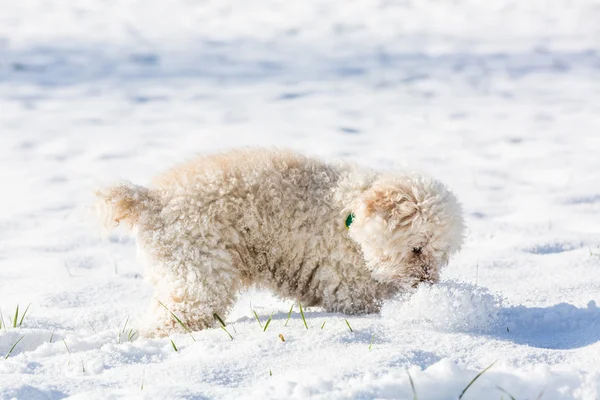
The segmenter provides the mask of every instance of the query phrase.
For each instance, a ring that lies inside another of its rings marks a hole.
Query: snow
[[[520,399],[579,399],[596,399],[600,394],[600,167],[600,5],[595,1],[356,0],[340,3],[321,1],[116,1],[0,0],[0,205],[0,309],[7,324],[16,309],[32,304],[21,327],[0,329],[0,355],[5,356],[16,341],[23,338],[0,365],[0,399],[222,398],[413,399],[409,373],[419,399],[455,399],[476,374],[495,362],[468,390],[464,399],[508,399],[498,386]],[[332,159],[343,158],[379,168],[413,168],[432,174],[450,185],[464,205],[468,233],[463,251],[447,266],[440,284],[388,302],[380,315],[353,317],[306,309],[307,331],[296,306],[286,327],[291,302],[257,291],[244,293],[226,320],[233,340],[220,328],[162,339],[126,338],[150,300],[150,289],[141,277],[133,240],[117,233],[104,240],[90,215],[94,189],[122,178],[146,185],[154,174],[197,154],[250,145],[287,147]],[[253,309],[264,322],[274,315],[266,332],[255,321]]]

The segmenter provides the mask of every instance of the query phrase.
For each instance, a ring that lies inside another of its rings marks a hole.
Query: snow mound
[[[436,285],[421,285],[414,293],[401,295],[385,304],[382,309],[382,317],[396,322],[403,325],[409,324],[426,326],[440,331],[455,332],[486,332],[498,325],[502,308],[502,299],[498,296],[491,293],[485,288],[465,283],[446,281]]]

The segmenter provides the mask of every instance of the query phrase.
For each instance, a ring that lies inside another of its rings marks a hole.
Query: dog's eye
[[[415,254],[416,255],[421,254],[422,248],[423,247],[414,247],[412,250],[413,254]]]
[[[347,217],[345,221],[345,225],[348,230],[353,221],[354,217],[354,216],[351,212]]]

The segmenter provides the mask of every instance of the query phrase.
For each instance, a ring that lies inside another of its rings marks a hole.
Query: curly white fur
[[[126,182],[97,193],[100,198],[98,210],[107,229],[125,222],[137,240],[139,251],[145,260],[147,277],[155,288],[155,298],[163,303],[192,329],[197,330],[215,325],[214,314],[226,315],[240,289],[254,285],[268,288],[281,296],[296,299],[308,306],[321,306],[330,312],[357,313],[378,312],[382,301],[409,286],[414,286],[422,281],[437,282],[441,268],[462,243],[463,223],[460,207],[452,193],[442,184],[432,179],[414,174],[379,172],[347,164],[330,164],[287,151],[263,150],[239,150],[217,155],[204,156],[169,171],[156,179],[151,189]],[[161,336],[181,328],[157,302],[152,303],[143,334]],[[344,223],[351,212],[354,217],[348,230]]]

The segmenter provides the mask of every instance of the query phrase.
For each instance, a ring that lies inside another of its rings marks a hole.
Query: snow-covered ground
[[[498,387],[521,399],[595,399],[600,396],[600,251],[600,5],[597,0],[464,0],[244,1],[226,0],[120,1],[0,0],[0,309],[8,326],[18,304],[21,312],[31,303],[21,327],[0,329],[0,399],[121,398],[184,399],[226,398],[413,399],[409,373],[419,399],[455,399],[478,372],[495,362],[468,390],[464,399],[509,399]],[[247,145],[287,147],[328,158],[344,158],[379,168],[418,168],[450,184],[464,205],[469,234],[462,252],[452,260],[440,285],[388,302],[380,315],[348,318],[352,333],[342,315],[306,310],[307,331],[296,306],[286,327],[290,302],[259,291],[243,294],[226,321],[233,340],[220,328],[178,336],[160,340],[126,337],[150,299],[132,239],[116,234],[104,240],[89,217],[94,189],[124,177],[144,185],[156,173],[196,154]],[[274,313],[266,333],[258,326],[253,309],[264,323]]]

